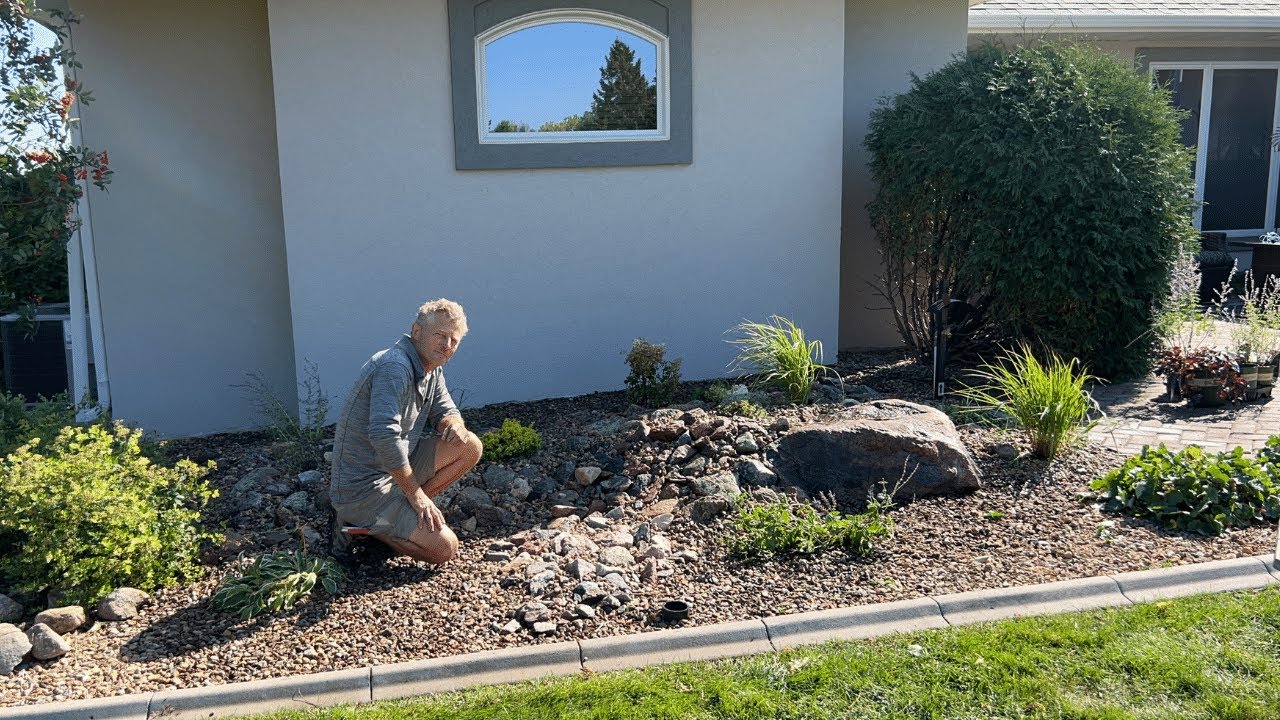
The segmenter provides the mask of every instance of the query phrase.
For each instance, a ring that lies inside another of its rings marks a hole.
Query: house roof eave
[[[1268,33],[1280,30],[1280,16],[1226,16],[1180,15],[1157,16],[1147,15],[1079,15],[1030,14],[1026,15],[970,16],[969,33],[1020,33],[1024,32],[1085,33],[1095,34],[1192,31],[1201,33],[1210,32],[1247,32]]]

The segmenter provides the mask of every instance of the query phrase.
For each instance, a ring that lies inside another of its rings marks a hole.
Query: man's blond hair
[[[455,323],[464,336],[468,331],[468,327],[466,315],[461,305],[454,301],[443,298],[429,301],[419,307],[415,323],[424,329],[428,328],[432,322],[446,319]]]

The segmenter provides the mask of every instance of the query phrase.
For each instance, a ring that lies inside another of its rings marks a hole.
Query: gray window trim
[[[1146,75],[1151,63],[1184,62],[1248,62],[1252,61],[1269,62],[1280,61],[1280,47],[1140,47],[1135,51],[1142,71]]]
[[[692,75],[691,0],[493,0],[448,0],[455,155],[455,167],[459,170],[553,168],[687,164],[692,162]],[[646,25],[669,38],[670,138],[665,140],[499,144],[482,144],[479,139],[474,42],[477,36],[496,25],[532,12],[568,8],[577,8],[612,13]]]

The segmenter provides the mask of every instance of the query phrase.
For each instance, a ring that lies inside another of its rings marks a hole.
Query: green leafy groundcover
[[[1220,534],[1226,527],[1245,527],[1264,518],[1276,519],[1280,514],[1280,436],[1273,436],[1252,458],[1239,447],[1224,453],[1208,453],[1196,445],[1175,453],[1162,444],[1156,448],[1147,447],[1138,455],[1127,460],[1122,467],[1090,483],[1096,494],[1089,497],[1104,500],[1106,510],[1129,512],[1140,517],[1149,517],[1171,528],[1209,535]]]
[[[155,464],[141,452],[141,431],[96,425],[64,428],[46,448],[38,438],[0,461],[0,587],[35,594],[57,589],[68,602],[89,605],[119,585],[149,590],[201,575],[198,556],[202,543],[216,537],[200,525],[200,510],[216,494],[204,478],[210,468],[183,459],[170,468]]]

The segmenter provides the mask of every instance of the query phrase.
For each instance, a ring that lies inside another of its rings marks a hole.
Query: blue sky
[[[656,46],[638,37],[614,28],[584,23],[558,23],[525,29],[488,44],[486,62],[490,116],[494,124],[505,119],[527,123],[533,130],[546,121],[557,121],[589,109],[592,94],[599,86],[600,69],[614,40],[620,39],[635,51],[643,72],[652,82],[656,71]]]

